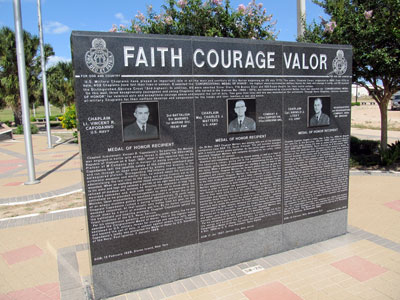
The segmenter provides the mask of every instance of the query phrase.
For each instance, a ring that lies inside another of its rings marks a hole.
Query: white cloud
[[[126,25],[130,24],[130,21],[126,19],[122,13],[116,13],[115,16],[119,21],[121,24]]]
[[[71,60],[72,59],[63,57],[59,56],[56,56],[54,55],[49,57],[46,65],[46,69],[47,69],[55,65],[59,62],[70,62]]]
[[[70,29],[68,26],[56,21],[49,21],[51,22],[47,22],[44,26],[44,29],[46,33],[55,34],[61,34],[70,31]]]

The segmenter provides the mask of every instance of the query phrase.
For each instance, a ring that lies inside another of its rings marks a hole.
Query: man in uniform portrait
[[[150,113],[149,108],[147,104],[138,104],[136,107],[134,112],[135,122],[125,127],[123,132],[124,136],[124,141],[141,140],[150,139],[154,139],[158,138],[158,131],[157,127],[153,125],[148,123]]]
[[[312,126],[328,126],[330,123],[330,119],[328,115],[322,112],[322,108],[323,106],[321,98],[316,98],[314,101],[314,109],[315,113],[311,119],[310,118],[309,125]]]
[[[235,105],[234,110],[237,116],[237,118],[236,118],[229,123],[228,129],[228,133],[245,132],[251,131],[255,131],[256,129],[256,122],[251,118],[246,116],[246,112],[247,108],[244,100],[239,100],[234,103],[236,104]]]

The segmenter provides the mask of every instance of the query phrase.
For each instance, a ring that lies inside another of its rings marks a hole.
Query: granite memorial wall
[[[346,232],[347,221],[351,78],[351,47],[340,45],[320,45],[233,39],[84,32],[73,32],[71,36],[81,151],[83,167],[94,291],[97,299],[186,277],[329,238]]]

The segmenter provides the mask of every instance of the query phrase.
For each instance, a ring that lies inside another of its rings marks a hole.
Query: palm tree
[[[14,120],[16,125],[22,124],[22,112],[18,76],[18,71],[15,36],[14,32],[8,27],[2,27],[0,30],[0,109],[7,106],[12,109],[14,116]],[[39,50],[39,38],[36,36],[24,31],[23,35],[26,69],[26,73],[29,101],[30,103],[39,102],[42,96],[41,83],[39,78],[41,71],[41,64]],[[49,56],[54,55],[52,47],[47,44],[44,47],[46,60]]]
[[[49,68],[47,71],[48,91],[50,102],[54,105],[61,108],[65,105],[67,106],[71,105],[74,101],[75,94],[74,91],[74,81],[72,63],[70,62],[60,62],[55,65]]]

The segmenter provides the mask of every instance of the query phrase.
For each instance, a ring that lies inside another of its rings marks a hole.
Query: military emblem
[[[85,57],[85,61],[88,68],[93,72],[97,74],[104,74],[109,72],[113,68],[114,64],[114,56],[106,47],[106,43],[103,39],[95,38],[92,42],[92,48],[86,52]]]
[[[340,76],[344,74],[346,72],[347,68],[347,62],[345,58],[344,57],[344,53],[342,50],[338,50],[336,54],[336,56],[333,61],[333,70],[335,74]]]

